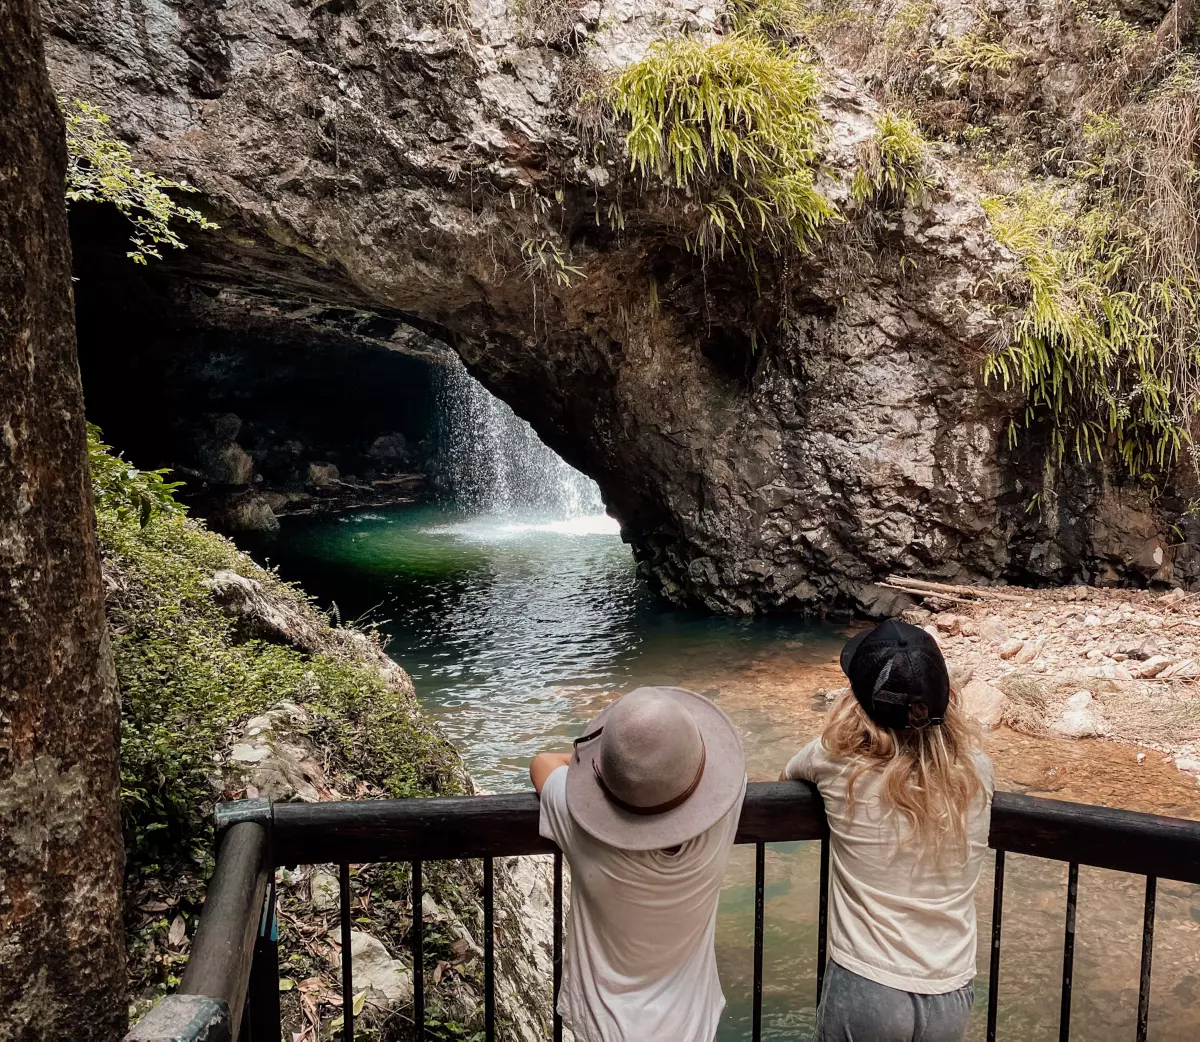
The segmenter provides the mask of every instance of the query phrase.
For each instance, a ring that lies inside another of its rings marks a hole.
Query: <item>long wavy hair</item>
[[[851,811],[855,803],[855,783],[868,771],[881,774],[881,796],[885,806],[898,812],[909,827],[900,846],[916,842],[921,851],[939,861],[949,855],[964,860],[968,852],[967,821],[972,802],[984,791],[975,756],[981,745],[980,729],[961,709],[958,691],[952,687],[943,724],[899,731],[877,725],[869,717],[848,688],[835,702],[822,736],[822,744],[831,756],[851,763],[846,800]]]

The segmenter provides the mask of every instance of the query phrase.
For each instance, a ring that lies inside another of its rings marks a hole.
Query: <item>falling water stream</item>
[[[648,683],[681,683],[715,698],[743,733],[751,779],[772,779],[793,750],[820,730],[825,706],[818,689],[839,684],[835,656],[847,631],[792,619],[727,619],[674,610],[655,600],[638,580],[616,522],[604,514],[598,488],[549,452],[529,427],[461,370],[450,370],[445,386],[442,473],[451,501],[288,522],[267,554],[283,573],[350,618],[368,613],[391,638],[390,653],[412,674],[425,707],[453,739],[481,787],[497,791],[523,789],[528,759],[541,748],[560,748],[617,693]],[[1056,1039],[1067,866],[1031,858],[1008,857],[1000,1000],[1000,1038],[1008,1042]],[[1002,786],[1023,791],[1200,817],[1195,788],[1154,756],[1138,766],[1134,750],[1114,745],[1027,739],[1003,731],[988,738]],[[1140,879],[1086,867],[1081,873],[1072,1038],[1084,1042],[1134,1038],[1142,900]],[[767,859],[764,1038],[800,1042],[811,1037],[815,985],[817,853],[810,843],[769,847]],[[1195,886],[1160,884],[1150,1038],[1163,1042],[1195,1042],[1200,1032],[1200,897]],[[753,889],[752,851],[736,850],[717,923],[719,959],[728,1004],[719,1042],[749,1039]],[[980,887],[979,1002],[968,1038],[983,1039],[991,884],[990,866]]]

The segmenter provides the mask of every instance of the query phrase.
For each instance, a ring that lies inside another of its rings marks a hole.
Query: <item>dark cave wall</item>
[[[178,279],[170,257],[143,267],[124,256],[129,226],[119,215],[102,207],[75,206],[72,217],[79,354],[89,420],[102,428],[104,436],[140,468],[168,467],[187,483],[181,495],[226,528],[271,527],[265,506],[274,514],[402,499],[418,493],[433,444],[438,412],[439,357],[449,357],[445,348],[431,341],[414,346],[415,331],[404,326],[402,343],[388,341],[398,324],[385,316],[314,305],[302,319],[272,302],[232,296],[216,287]]]

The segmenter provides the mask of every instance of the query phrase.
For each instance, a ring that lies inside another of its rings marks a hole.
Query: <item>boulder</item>
[[[314,910],[320,912],[328,911],[338,908],[340,900],[340,883],[338,875],[325,866],[318,866],[310,878],[311,903]],[[355,974],[357,979],[357,959],[355,955]]]
[[[1090,691],[1079,691],[1066,701],[1060,714],[1051,723],[1051,731],[1063,737],[1076,738],[1097,737],[1106,731],[1102,715]]]
[[[1010,660],[1016,657],[1025,648],[1025,642],[1018,639],[1011,639],[1004,642],[999,649],[999,657],[1004,660]]]
[[[979,623],[979,634],[988,640],[998,643],[1004,643],[1010,639],[1010,633],[1004,622],[999,616],[990,615]]]
[[[254,466],[252,458],[245,450],[235,443],[204,445],[197,453],[202,471],[209,480],[218,485],[243,486],[251,484],[254,477]]]
[[[962,708],[970,717],[974,718],[985,731],[993,729],[1002,722],[1008,699],[1004,692],[982,679],[973,679],[962,690]]]
[[[401,960],[392,958],[381,941],[366,932],[356,930],[351,932],[351,951],[353,970],[353,981],[356,991],[366,991],[366,1003],[382,1011],[390,1012],[411,1004],[414,996],[414,987],[411,969]]]
[[[306,483],[311,486],[321,488],[337,483],[340,479],[340,474],[336,465],[326,462],[312,462],[307,465],[306,476]]]
[[[407,441],[403,434],[397,432],[379,436],[371,444],[366,455],[381,462],[394,464],[405,462],[408,457]]]
[[[240,494],[227,502],[220,508],[215,519],[227,530],[238,532],[277,532],[281,526],[270,504],[263,496]]]

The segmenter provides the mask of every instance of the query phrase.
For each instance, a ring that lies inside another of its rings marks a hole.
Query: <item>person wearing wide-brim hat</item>
[[[571,866],[571,899],[558,1010],[578,1042],[712,1042],[724,1004],[716,966],[714,944],[718,896],[737,829],[746,783],[744,752],[730,719],[710,700],[680,687],[645,687],[629,693],[605,709],[575,741],[572,753],[540,753],[530,764],[530,776],[541,800],[540,834],[558,844]]]
[[[851,639],[842,650],[841,665],[851,685],[834,703],[822,736],[806,745],[785,767],[783,778],[815,783],[823,798],[830,831],[829,964],[818,1008],[814,1042],[962,1042],[973,1001],[977,936],[974,893],[987,849],[994,778],[991,763],[980,746],[977,731],[959,707],[941,651],[931,633],[892,619]]]

